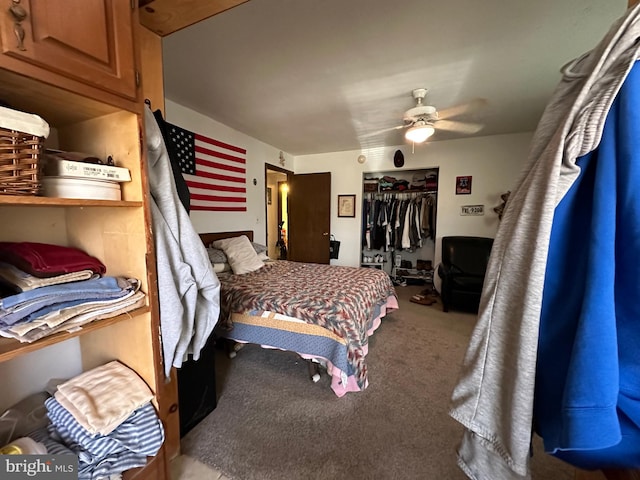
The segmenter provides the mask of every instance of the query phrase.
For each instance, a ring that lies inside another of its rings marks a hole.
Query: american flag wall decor
[[[246,212],[247,208],[246,193],[246,150],[184,129],[169,123],[169,133],[177,154],[181,170],[190,192],[190,210]]]

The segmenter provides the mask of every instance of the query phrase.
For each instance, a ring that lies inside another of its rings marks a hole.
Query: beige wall
[[[440,260],[440,237],[450,235],[469,235],[494,237],[498,224],[498,218],[492,208],[500,204],[500,195],[513,187],[527,155],[532,133],[492,136],[426,143],[416,146],[413,155],[409,145],[365,151],[349,151],[295,157],[295,173],[332,172],[331,232],[341,241],[340,259],[332,260],[333,264],[357,266],[360,261],[361,212],[362,202],[362,176],[364,172],[394,171],[393,156],[396,149],[401,149],[405,157],[405,164],[402,169],[410,170],[439,167],[438,209],[436,229],[435,264]],[[356,218],[337,218],[335,198],[340,194],[357,194]],[[455,195],[455,176],[472,175],[472,193],[468,195]],[[461,205],[485,205],[485,216],[460,216]],[[357,163],[357,158],[362,153],[368,158],[364,164]]]
[[[247,150],[246,158],[247,180],[247,212],[211,212],[197,211],[191,212],[190,217],[197,232],[216,232],[253,229],[255,242],[266,244],[266,211],[265,206],[266,190],[264,168],[265,164],[280,166],[280,150],[228,127],[199,113],[166,99],[165,105],[166,111],[166,120],[188,130],[206,135],[228,143],[240,146]],[[292,169],[292,157],[285,152],[285,168]]]
[[[411,153],[411,145],[405,145],[368,150],[360,150],[293,157],[285,153],[285,168],[300,173],[332,172],[331,209],[331,232],[341,241],[340,258],[331,262],[335,264],[356,266],[360,264],[360,253],[362,182],[364,172],[394,171],[393,154],[398,147],[405,155],[405,170],[439,167],[438,213],[434,265],[440,261],[440,237],[448,235],[473,235],[494,237],[499,221],[492,209],[500,203],[500,195],[513,187],[527,155],[533,132],[516,134],[481,137],[427,143],[415,146],[415,153]],[[189,130],[212,136],[226,142],[239,145],[247,149],[247,193],[248,205],[246,213],[214,212],[192,212],[191,218],[198,232],[254,229],[255,241],[266,244],[267,215],[264,164],[279,166],[280,149],[243,134],[168,99],[166,103],[167,120]],[[337,194],[357,194],[356,218],[337,218]],[[455,176],[472,175],[472,193],[468,195],[455,195]],[[460,206],[477,204],[485,205],[485,215],[477,217],[460,216]],[[364,164],[357,163],[357,157],[362,153],[368,158]],[[275,189],[272,206],[277,202]]]

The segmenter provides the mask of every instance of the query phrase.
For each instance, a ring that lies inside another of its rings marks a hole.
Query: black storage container
[[[177,370],[180,426],[180,432],[181,438],[185,435],[203,419],[215,409],[217,403],[215,373],[215,343],[213,334],[207,342],[201,352],[200,358],[196,361],[191,358],[183,363],[181,368]]]

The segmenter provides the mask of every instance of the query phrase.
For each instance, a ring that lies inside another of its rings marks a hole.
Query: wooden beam
[[[243,3],[249,0],[154,0],[150,2],[144,0],[140,2],[140,23],[160,36],[164,36],[191,25]]]
[[[138,34],[138,38],[140,46],[141,56],[140,60],[141,72],[142,90],[144,98],[150,100],[152,110],[161,110],[165,115],[164,102],[164,95],[162,45],[162,39],[152,31],[143,26],[139,26]]]

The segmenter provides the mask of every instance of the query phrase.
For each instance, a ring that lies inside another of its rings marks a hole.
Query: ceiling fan
[[[414,143],[423,143],[438,130],[443,130],[469,134],[478,133],[484,126],[480,124],[450,120],[456,116],[474,111],[487,104],[485,99],[477,99],[467,103],[439,111],[433,106],[425,104],[424,100],[428,89],[420,88],[412,91],[413,97],[416,101],[416,105],[404,112],[403,117],[404,124],[367,134],[364,137],[375,136],[394,130],[405,129],[405,138]]]

